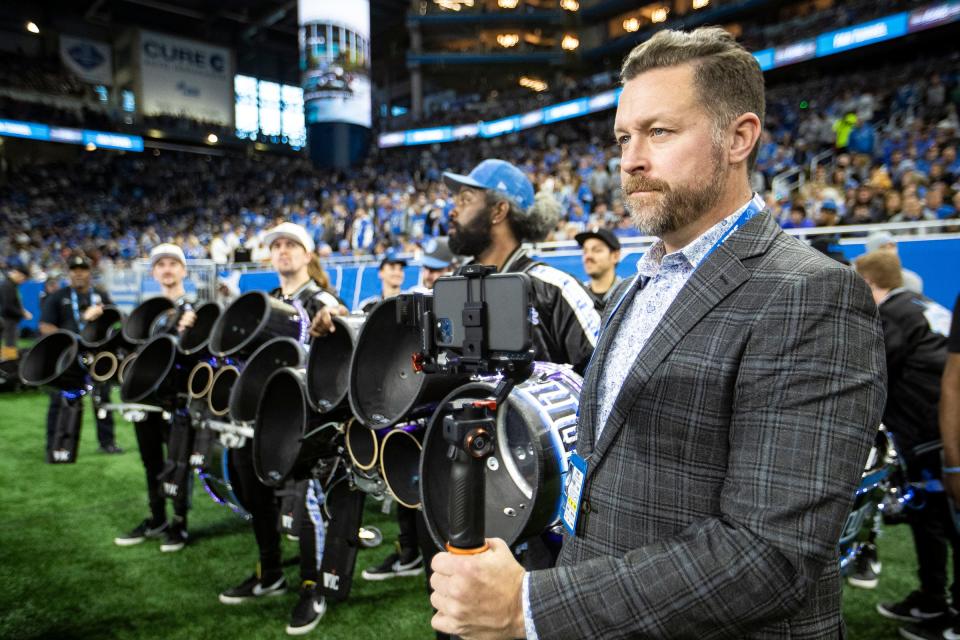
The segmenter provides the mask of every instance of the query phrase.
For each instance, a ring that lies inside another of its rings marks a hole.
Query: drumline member
[[[302,305],[312,319],[310,334],[316,337],[333,331],[332,316],[347,313],[339,299],[330,289],[329,281],[314,251],[314,243],[304,228],[285,221],[265,233],[263,244],[269,248],[272,265],[279,275],[281,285],[269,294],[283,301]],[[254,471],[252,440],[248,439],[244,447],[230,450],[241,500],[251,515],[259,556],[256,571],[240,584],[222,592],[218,597],[223,604],[236,604],[262,597],[281,595],[287,591],[287,583],[282,571],[281,559],[280,512],[274,489],[260,482]],[[292,612],[287,632],[292,635],[304,634],[315,628],[326,609],[326,603],[318,588],[325,533],[321,511],[324,493],[319,481],[312,479],[304,483],[305,517],[301,518],[299,534],[301,583],[299,600]]]
[[[357,306],[364,313],[368,313],[380,302],[386,299],[400,294],[405,274],[404,270],[407,265],[407,260],[394,251],[388,251],[382,260],[378,270],[378,277],[381,282],[381,294],[363,299]]]
[[[39,323],[40,334],[45,336],[61,329],[69,330],[79,335],[86,323],[95,321],[103,313],[103,306],[113,304],[107,292],[91,285],[91,263],[79,253],[68,260],[70,285],[53,292],[45,299]],[[107,412],[101,419],[99,408],[99,399],[109,397],[109,386],[97,385],[91,397],[96,419],[99,452],[113,454],[122,453],[122,449],[116,445],[112,412]],[[48,462],[52,452],[62,399],[60,392],[52,393],[47,416],[47,446]],[[79,432],[83,412],[78,415],[76,428]],[[83,402],[81,397],[77,402]]]
[[[160,477],[164,470],[174,417],[164,418],[163,412],[151,411],[143,420],[133,423],[139,451],[145,474],[150,515],[126,534],[116,537],[113,542],[120,546],[130,546],[138,544],[149,538],[164,538],[160,548],[161,552],[173,552],[182,549],[189,540],[187,529],[187,515],[190,505],[191,482],[173,501],[174,515],[172,522],[167,522],[166,509],[166,500]],[[193,307],[194,300],[185,292],[184,281],[187,276],[186,258],[181,248],[175,244],[165,243],[156,246],[150,253],[151,275],[160,284],[162,296],[173,302],[179,318],[177,330],[181,333],[194,324],[196,317]]]
[[[581,232],[575,235],[575,240],[583,250],[582,261],[588,279],[582,283],[593,301],[598,312],[602,313],[617,287],[623,279],[616,274],[616,267],[620,260],[621,245],[617,237],[608,229],[601,227],[595,227],[589,230]]]

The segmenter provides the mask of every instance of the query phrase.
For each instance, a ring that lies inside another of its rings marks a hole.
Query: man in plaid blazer
[[[661,31],[632,52],[623,65],[624,86],[615,121],[624,194],[638,228],[659,238],[638,263],[638,275],[621,285],[585,378],[580,408],[578,452],[587,465],[575,532],[567,537],[556,568],[525,573],[501,540],[490,540],[490,551],[472,556],[438,555],[434,560],[434,628],[468,638],[710,638],[815,639],[843,637],[837,544],[885,403],[885,371],[882,335],[872,295],[855,273],[783,233],[748,184],[764,112],[763,78],[756,60],[720,28],[707,28],[688,33]]]

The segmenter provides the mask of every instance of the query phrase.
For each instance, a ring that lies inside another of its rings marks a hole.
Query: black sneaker
[[[909,640],[956,640],[960,639],[960,635],[956,634],[955,631],[960,631],[960,627],[956,626],[958,621],[956,615],[946,615],[925,622],[909,624],[899,629],[900,636]]]
[[[226,604],[239,604],[255,598],[283,595],[287,589],[285,577],[281,575],[269,583],[264,583],[256,572],[242,583],[219,594],[220,602]]]
[[[98,450],[99,453],[108,454],[121,454],[125,452],[121,447],[114,443],[109,445],[99,447]]]
[[[944,616],[949,610],[944,599],[930,596],[920,591],[914,591],[906,597],[903,601],[891,603],[880,603],[876,605],[877,612],[883,616],[892,619],[907,622],[926,622]]]
[[[189,540],[189,536],[187,530],[181,525],[174,525],[169,527],[160,548],[160,552],[174,552],[183,549]]]
[[[380,581],[400,577],[416,576],[424,572],[423,559],[418,551],[408,551],[403,553],[391,553],[379,566],[364,569],[362,573],[363,578],[370,581]]]
[[[286,633],[290,635],[303,635],[310,632],[316,627],[326,611],[326,603],[324,597],[318,593],[316,582],[311,581],[304,581],[299,592],[299,601],[292,611],[290,622],[286,628]]]
[[[154,523],[149,519],[145,519],[131,531],[114,539],[115,544],[121,546],[131,546],[141,543],[148,538],[160,538],[168,528],[168,524],[164,521],[158,525]]]
[[[881,571],[882,565],[877,556],[877,551],[875,545],[867,544],[862,546],[857,556],[853,561],[852,570],[847,577],[847,581],[851,586],[864,589],[875,589],[878,583],[878,577]]]

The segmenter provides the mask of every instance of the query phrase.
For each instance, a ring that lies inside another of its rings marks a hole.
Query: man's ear
[[[499,200],[493,208],[493,211],[491,215],[491,224],[497,224],[505,221],[509,212],[509,204],[503,200]]]
[[[738,164],[746,161],[760,138],[762,126],[758,116],[751,112],[743,114],[734,121],[728,129],[732,134],[727,151],[730,164]]]

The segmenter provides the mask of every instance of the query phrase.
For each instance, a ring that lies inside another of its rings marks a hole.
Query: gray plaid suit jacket
[[[531,611],[540,640],[556,638],[711,638],[815,639],[844,637],[836,547],[884,407],[886,382],[883,340],[876,307],[866,284],[852,271],[785,234],[765,212],[753,218],[707,258],[690,278],[637,358],[618,395],[599,441],[595,441],[599,376],[630,301],[629,296],[610,319],[586,375],[580,407],[578,450],[589,464],[577,536],[566,539],[556,568],[529,574]]]

